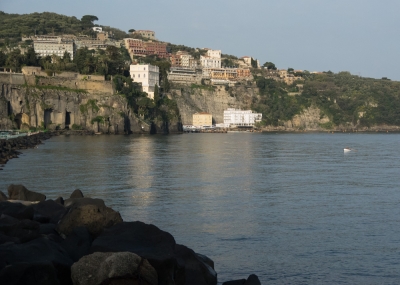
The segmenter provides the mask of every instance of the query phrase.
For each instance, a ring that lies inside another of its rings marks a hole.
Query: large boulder
[[[71,198],[73,199],[78,198],[84,198],[84,196],[81,190],[79,189],[75,189],[77,190],[74,190],[70,197]]]
[[[56,269],[51,262],[35,263],[27,263],[23,262],[10,265],[4,268],[0,272],[0,276],[1,284],[14,285],[28,284],[29,285],[61,285],[57,277],[57,273]]]
[[[190,249],[185,246],[177,244],[174,250],[174,254],[180,263],[184,268],[184,284],[191,285],[213,285],[217,284],[217,274],[213,268],[199,257],[194,251]],[[203,260],[208,260],[209,258],[204,256]]]
[[[22,204],[18,202],[16,203],[8,201],[3,201],[5,202],[0,202],[0,215],[3,214],[19,219],[33,219],[34,211],[33,207],[32,205],[28,206]]]
[[[65,207],[56,202],[52,200],[45,200],[47,201],[42,201],[35,205],[33,205],[34,210],[34,214],[33,219],[41,223],[50,223],[57,224],[66,212],[67,211]]]
[[[9,237],[14,239],[14,242],[21,243],[27,242],[34,239],[40,237],[40,224],[37,222],[29,220],[19,220],[10,216],[2,214],[0,217],[0,232]]]
[[[1,191],[0,192],[0,201],[7,201],[8,199],[6,195]]]
[[[91,245],[92,241],[91,235],[86,227],[76,227],[68,237],[60,243],[65,250],[73,261],[75,262],[84,256],[90,254]]]
[[[46,200],[46,196],[42,194],[36,192],[30,191],[25,187],[22,185],[16,185],[12,184],[8,187],[8,191],[9,199],[12,200],[35,201],[42,201]]]
[[[57,243],[46,238],[41,237],[22,244],[6,244],[0,245],[0,275],[7,271],[9,266],[18,266],[23,263],[33,267],[36,264],[49,264],[49,261],[56,270],[57,278],[60,284],[63,285],[71,284],[71,277],[70,267],[72,266],[73,262],[63,248]],[[28,280],[29,278],[23,275],[24,272],[14,271],[20,274],[14,278],[21,278],[21,280]],[[33,272],[29,270],[25,273],[29,276]],[[7,276],[10,276],[11,272],[7,272]],[[31,284],[29,283],[18,283],[21,284]],[[33,282],[32,284],[41,284]]]
[[[160,285],[168,284],[185,285],[213,285],[217,284],[217,278],[214,269],[212,268],[213,262],[206,257],[200,258],[193,250],[181,245],[177,245],[172,235],[160,229],[153,225],[146,224],[142,222],[123,222],[105,230],[102,234],[93,241],[91,251],[94,252],[123,252],[127,251],[137,254],[143,258],[147,259],[156,270],[158,275],[158,281]]]
[[[122,218],[119,212],[117,212],[110,208],[105,206],[104,201],[100,199],[84,198],[79,198],[75,199],[68,199],[64,201],[64,206],[67,207],[67,212],[59,222],[56,230],[61,234],[67,236],[72,233],[73,229],[76,227],[83,226],[87,227],[91,235],[95,237],[99,235],[104,229],[122,222]]]
[[[72,265],[71,270],[71,275],[74,285],[88,285],[109,284],[113,284],[113,281],[118,281],[118,284],[130,284],[153,285],[158,285],[157,271],[150,265],[148,261],[133,253],[129,252],[105,253],[97,252],[83,257],[77,262]]]
[[[149,261],[152,266],[156,269],[158,276],[158,281],[160,285],[169,284],[174,284],[174,280],[179,279],[176,275],[178,271],[178,265],[177,260],[174,256],[175,241],[172,235],[160,229],[153,225],[149,225],[138,221],[136,222],[124,222],[107,229],[98,237],[93,241],[91,251],[94,252],[130,252],[135,253]]]
[[[261,283],[259,280],[257,275],[253,274],[251,274],[247,279],[243,279],[228,281],[221,284],[223,285],[261,285]]]

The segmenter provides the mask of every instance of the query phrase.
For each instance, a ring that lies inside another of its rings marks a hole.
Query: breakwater
[[[0,166],[6,164],[8,160],[13,158],[17,158],[19,154],[22,154],[18,151],[24,149],[32,148],[42,143],[42,141],[50,138],[53,134],[49,132],[40,132],[30,136],[26,136],[18,137],[6,140],[7,139],[0,139]]]
[[[10,185],[7,190],[8,196],[0,191],[0,279],[7,284],[98,284],[193,285],[217,285],[217,274],[214,269],[214,262],[206,256],[195,252],[190,248],[176,243],[173,236],[153,225],[140,222],[124,222],[120,213],[105,205],[104,200],[85,197],[79,189],[74,190],[68,199],[58,198],[54,200],[47,200],[45,195],[29,190],[22,185]],[[256,275],[251,275],[246,279],[229,281],[222,284],[235,284],[256,285],[261,284]]]

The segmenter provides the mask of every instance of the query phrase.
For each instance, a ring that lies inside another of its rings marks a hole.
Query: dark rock
[[[197,253],[196,252],[197,257],[204,263],[205,263],[213,269],[214,269],[214,261],[207,257],[207,256]]]
[[[70,267],[72,266],[73,262],[61,246],[54,242],[42,237],[41,237],[22,244],[8,244],[0,245],[0,270],[2,271],[10,265],[15,266],[22,263],[26,263],[32,266],[35,264],[48,264],[50,261],[56,270],[57,278],[60,284],[71,284],[70,271]]]
[[[33,219],[41,223],[51,223],[55,224],[59,222],[59,221],[67,211],[65,207],[59,204],[52,200],[48,200],[46,201],[42,201],[35,205],[33,205],[34,210],[34,214]]]
[[[64,199],[62,197],[58,197],[55,201],[57,203],[61,205],[64,205]]]
[[[42,263],[19,263],[7,266],[0,271],[0,279],[2,284],[13,285],[20,285],[24,284],[29,285],[59,285],[60,283],[57,278],[57,273],[55,268],[51,262],[46,262]]]
[[[228,281],[221,284],[223,285],[244,285],[246,281],[246,279],[238,279],[240,280],[236,280]]]
[[[91,234],[96,237],[106,228],[122,222],[121,215],[117,212],[110,208],[105,206],[104,201],[100,199],[82,198],[70,199],[65,200],[65,205],[68,209],[68,212],[63,217],[58,224],[57,229],[58,232],[67,236],[71,233],[74,228],[80,226],[86,226]]]
[[[194,251],[190,249],[185,246],[176,244],[174,254],[178,260],[180,264],[184,265],[184,284],[191,285],[213,285],[217,284],[217,274],[211,266],[204,262],[198,257]]]
[[[88,230],[86,227],[75,227],[72,232],[66,239],[61,242],[61,245],[69,255],[72,260],[76,262],[84,256],[89,254],[91,249],[92,239]]]
[[[7,197],[1,190],[0,193],[0,201],[7,201]]]
[[[35,201],[42,201],[46,200],[46,196],[42,194],[36,192],[30,191],[22,185],[15,185],[11,184],[8,188],[8,191],[9,199],[12,200]]]
[[[117,281],[117,284],[131,284],[154,285],[158,285],[158,280],[156,271],[148,262],[148,261],[133,253],[129,252],[107,253],[97,252],[92,254],[85,256],[77,262],[72,265],[71,270],[71,276],[74,284],[96,285],[101,284],[113,284],[113,281]]]
[[[258,276],[254,274],[251,274],[248,278],[244,284],[245,285],[261,285],[261,281],[260,283]]]
[[[213,262],[206,257],[200,259],[193,250],[181,245],[176,245],[174,238],[168,233],[159,229],[155,225],[150,225],[140,222],[123,222],[105,230],[100,236],[93,241],[91,252],[122,252],[126,251],[138,254],[141,257],[147,259],[156,270],[158,275],[158,281],[160,285],[169,284],[206,285],[217,284],[217,277],[215,272],[209,264],[213,265]]]
[[[7,201],[3,201],[5,202],[0,202],[0,215],[3,214],[19,219],[33,219],[34,211],[33,206],[27,206],[20,203],[14,203]]]
[[[9,237],[14,238],[14,242],[21,243],[27,242],[34,239],[38,238],[40,235],[40,230],[39,226],[40,224],[34,221],[28,220],[19,220],[10,216],[2,214],[0,217],[0,231]]]
[[[149,225],[142,222],[136,222],[125,222],[117,224],[110,228],[104,230],[102,234],[93,241],[92,245],[91,252],[130,252],[135,253],[149,261],[152,266],[156,269],[158,276],[159,285],[170,284],[174,284],[174,280],[183,279],[175,274],[178,270],[178,265],[177,260],[174,256],[175,241],[172,235],[160,229],[153,225]]]
[[[40,224],[40,228],[39,230],[41,235],[44,235],[57,234],[57,233],[55,229],[56,225],[54,224],[48,223],[46,224]]]
[[[75,190],[74,190],[70,197],[71,199],[80,198],[84,198],[84,196],[82,192],[80,191],[82,190],[77,189]]]

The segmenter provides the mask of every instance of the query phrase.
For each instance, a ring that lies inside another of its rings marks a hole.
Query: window
[[[144,77],[145,79],[146,75],[145,73],[143,77]]]
[[[138,78],[140,78],[140,74],[138,74]]]

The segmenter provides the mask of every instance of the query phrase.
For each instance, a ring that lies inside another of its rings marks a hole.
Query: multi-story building
[[[240,78],[245,78],[250,77],[251,74],[249,69],[247,68],[203,68],[202,73],[204,78],[214,79],[231,80],[231,81],[236,80]]]
[[[212,126],[212,115],[209,113],[204,112],[201,112],[193,114],[193,123],[192,125],[196,127],[211,126]]]
[[[260,113],[255,113],[254,114],[252,110],[245,110],[230,108],[228,108],[228,109],[224,111],[224,126],[227,127],[249,127],[254,126],[255,122],[260,122],[262,119],[262,114]]]
[[[170,56],[171,65],[174,66],[184,67],[189,68],[196,68],[197,66],[197,61],[193,56],[188,53],[184,51],[178,51],[177,53]]]
[[[242,59],[247,67],[253,67],[252,62],[254,61],[256,65],[257,68],[260,68],[260,65],[258,60],[248,56],[244,56],[240,59]]]
[[[124,38],[125,46],[126,48],[131,56],[131,57],[136,56],[140,56],[155,55],[161,58],[167,58],[171,55],[167,52],[167,44],[162,42],[152,41],[145,42],[145,41],[138,39],[126,38],[125,40]]]
[[[74,43],[73,39],[59,37],[57,36],[39,36],[33,39],[33,44],[35,53],[42,57],[56,55],[62,58],[65,52],[69,52],[71,59],[73,59],[74,53]]]
[[[143,37],[144,38],[150,39],[152,40],[156,40],[155,36],[155,32],[150,30],[136,30],[138,31],[134,31],[133,34],[137,34]]]
[[[193,68],[189,68],[177,66],[174,66],[170,68],[170,72],[168,74],[168,80],[172,82],[175,82],[183,84],[190,84],[194,83],[197,84],[201,84],[202,77],[201,70]]]
[[[202,67],[215,68],[221,68],[221,50],[208,50],[207,53],[208,54],[204,56],[200,56],[200,62]]]
[[[159,80],[159,67],[151,65],[130,65],[130,75],[133,81],[136,82],[140,83],[142,87],[142,91],[147,93],[149,98],[154,99],[154,91],[155,85],[160,85]]]

